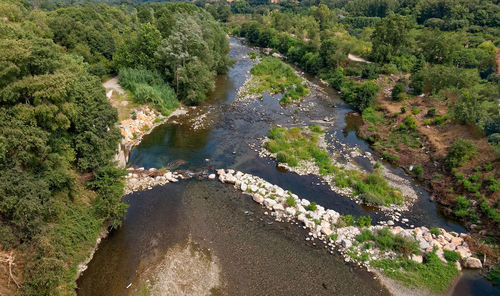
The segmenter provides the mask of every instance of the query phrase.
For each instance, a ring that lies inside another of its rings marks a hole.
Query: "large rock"
[[[279,204],[275,204],[274,206],[273,204],[273,209],[276,211],[284,211],[284,209],[283,205]]]
[[[255,185],[250,185],[249,187],[252,192],[257,192],[259,188]]]
[[[342,247],[344,247],[346,249],[350,248],[352,246],[352,242],[350,240],[346,239],[342,239],[341,243]]]
[[[269,208],[272,208],[276,203],[276,201],[269,198],[265,198],[264,201],[264,205]]]
[[[286,209],[286,213],[291,216],[295,216],[296,212],[296,209],[292,207],[287,207]]]
[[[466,258],[471,256],[471,255],[470,251],[466,248],[462,246],[457,246],[456,248],[456,252],[458,252],[460,254],[461,258]]]
[[[254,201],[260,204],[262,204],[264,201],[264,197],[260,196],[262,195],[257,194],[253,194],[252,198],[253,198]]]
[[[480,260],[476,258],[473,257],[468,257],[464,263],[464,267],[466,268],[473,269],[478,269],[482,268],[482,264]]]
[[[328,222],[324,220],[322,220],[321,223],[321,232],[329,237],[333,232],[331,228],[331,224]]]
[[[411,260],[412,260],[418,263],[423,263],[423,259],[422,255],[418,255],[414,254],[411,256]]]
[[[424,239],[420,239],[418,240],[420,249],[423,249],[424,250],[432,246]]]

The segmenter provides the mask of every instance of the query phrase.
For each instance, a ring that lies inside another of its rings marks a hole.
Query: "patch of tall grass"
[[[122,68],[119,73],[119,82],[122,87],[132,92],[135,102],[141,104],[150,104],[160,112],[163,114],[167,114],[178,106],[178,102],[174,91],[163,79],[159,73],[150,70],[127,68]]]

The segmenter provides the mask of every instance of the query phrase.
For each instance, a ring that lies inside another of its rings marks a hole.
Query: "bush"
[[[418,165],[417,165],[413,167],[412,172],[417,178],[421,179],[423,176],[423,170],[422,166]]]
[[[378,91],[378,87],[373,81],[368,81],[363,84],[355,83],[351,81],[348,83],[344,83],[342,87],[343,97],[346,102],[353,106],[356,110],[362,111],[372,105],[376,98],[376,94]]]
[[[360,227],[368,227],[370,226],[372,221],[371,217],[367,216],[362,216],[358,218],[356,224]]]
[[[379,78],[378,77],[378,65],[373,63],[372,64],[368,64],[366,65],[362,68],[361,77],[365,79],[370,79],[370,80]]]
[[[405,117],[405,124],[410,130],[415,131],[417,128],[417,123],[413,116],[411,115],[409,115]]]
[[[362,233],[358,235],[354,238],[359,242],[362,243],[367,241],[371,241],[375,240],[375,236],[373,234],[370,230],[366,229],[361,232]]]
[[[450,168],[458,167],[466,163],[468,160],[476,155],[476,148],[473,142],[469,140],[461,139],[457,139],[449,150],[445,161],[446,165]]]
[[[391,94],[391,96],[392,100],[397,101],[403,100],[406,93],[406,86],[402,83],[397,83],[393,88]]]
[[[280,152],[277,153],[277,161],[280,163],[287,163],[288,159],[287,155],[286,154],[286,153],[280,151]]]
[[[428,118],[429,117],[433,117],[437,115],[437,112],[435,108],[430,108],[427,113]]]
[[[164,114],[176,108],[178,104],[175,93],[171,87],[164,81],[160,74],[154,71],[134,69],[130,68],[122,68],[119,73],[119,79],[120,85],[134,94],[134,100],[140,104],[150,104],[160,112]]]

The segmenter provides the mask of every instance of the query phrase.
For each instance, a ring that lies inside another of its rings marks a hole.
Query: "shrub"
[[[361,77],[365,79],[377,79],[378,77],[378,65],[373,63],[372,64],[368,64],[366,65],[362,68]]]
[[[404,257],[408,258],[411,254],[418,253],[419,249],[419,246],[417,242],[413,239],[404,237],[400,235],[395,235],[394,238],[394,250],[398,252],[404,256]]]
[[[420,109],[419,109],[416,107],[412,107],[412,114],[414,115],[418,115],[420,113]]]
[[[393,88],[391,94],[391,96],[392,100],[397,101],[403,100],[406,93],[406,86],[402,83],[397,83]]]
[[[337,226],[340,227],[353,226],[354,224],[354,219],[352,215],[342,215],[339,219],[337,223]]]
[[[367,216],[362,216],[357,219],[357,225],[360,227],[368,227],[370,226],[372,221],[371,217]]]
[[[463,139],[457,139],[453,144],[449,150],[445,161],[446,165],[450,168],[454,168],[465,164],[468,160],[476,155],[476,149],[474,144],[472,141]]]
[[[278,162],[281,163],[287,163],[288,158],[286,153],[280,151],[280,152],[277,153],[277,157],[276,157]]]
[[[178,104],[175,93],[171,87],[164,81],[160,74],[154,71],[134,69],[130,68],[122,68],[119,73],[119,81],[121,86],[133,93],[135,101],[140,104],[151,104],[162,113],[166,114],[171,110],[176,108]]]
[[[413,116],[411,115],[409,115],[405,117],[405,125],[411,130],[415,131],[417,128],[417,123]]]
[[[406,113],[407,110],[405,106],[402,106],[401,108],[401,112],[402,114]]]
[[[445,122],[445,118],[444,118],[440,116],[436,116],[433,121],[433,124],[436,125],[441,125]]]
[[[423,170],[422,166],[418,165],[415,165],[412,170],[412,172],[417,178],[421,179],[423,175]]]
[[[358,235],[354,238],[359,242],[362,243],[366,241],[371,241],[375,240],[375,236],[373,234],[370,230],[366,229],[361,232],[362,233]]]
[[[429,117],[433,117],[437,115],[437,112],[435,108],[430,108],[427,112],[427,116]]]
[[[309,127],[312,132],[318,133],[322,133],[323,131],[321,127],[322,126],[316,125],[310,125]]]

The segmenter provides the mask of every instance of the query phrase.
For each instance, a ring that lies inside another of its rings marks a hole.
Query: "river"
[[[122,227],[113,232],[102,242],[85,272],[78,281],[78,295],[200,295],[388,295],[387,291],[371,273],[345,263],[339,255],[328,253],[323,247],[304,240],[307,234],[298,225],[275,222],[256,204],[231,187],[218,182],[189,180],[127,195],[123,200],[130,205]],[[306,77],[318,85],[303,103],[282,108],[279,103],[279,96],[264,95],[262,99],[242,101],[237,98],[237,92],[247,78],[254,63],[247,54],[252,48],[231,37],[229,55],[236,61],[227,74],[217,77],[215,90],[203,105],[189,109],[188,115],[172,118],[143,138],[142,142],[130,153],[129,165],[147,168],[165,167],[193,171],[202,169],[231,168],[255,175],[294,193],[343,214],[370,215],[374,221],[387,220],[384,214],[372,208],[360,205],[349,198],[335,193],[316,176],[301,176],[278,169],[275,162],[258,156],[259,145],[273,125],[300,126],[320,122],[326,129],[329,148],[341,160],[353,150],[374,153],[366,142],[356,137],[356,128],[361,119],[339,97],[332,88],[322,87],[313,77]],[[446,219],[424,189],[405,175],[403,171],[385,164],[394,173],[410,181],[419,197],[411,210],[403,215],[409,220],[407,225],[441,227],[459,232],[465,232],[462,226]],[[465,272],[450,295],[497,295],[498,290],[475,272]],[[371,166],[365,157],[356,157],[352,160],[369,170]]]

